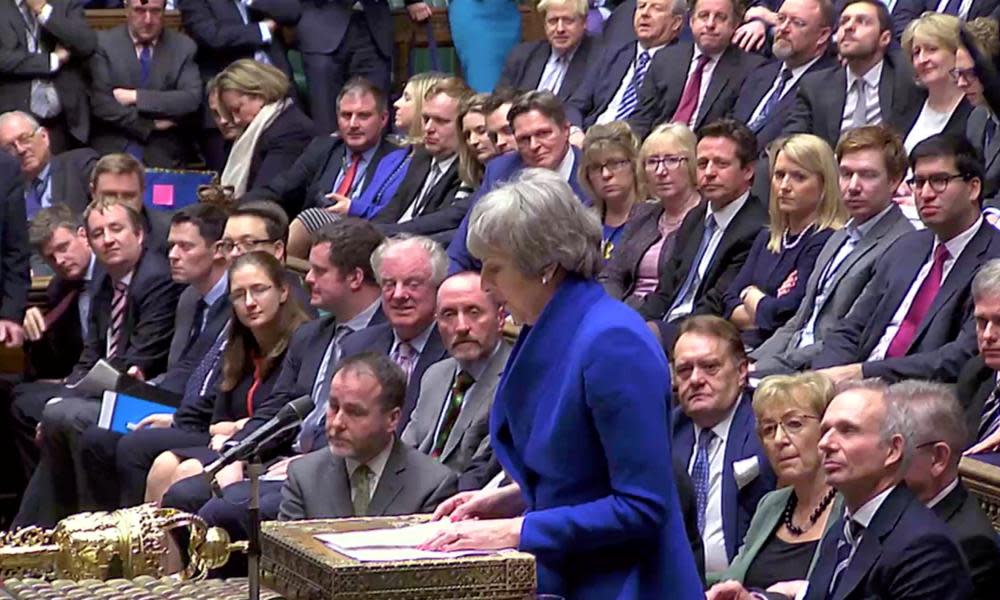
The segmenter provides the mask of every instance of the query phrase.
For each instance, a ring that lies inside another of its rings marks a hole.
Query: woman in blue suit
[[[513,181],[486,195],[472,211],[468,239],[470,251],[483,261],[482,284],[524,326],[496,392],[490,420],[491,441],[497,458],[514,484],[494,490],[460,494],[442,504],[436,517],[450,516],[453,522],[425,545],[433,549],[494,549],[515,547],[536,556],[539,591],[574,599],[673,599],[703,598],[703,591],[685,533],[672,470],[669,427],[669,374],[665,357],[644,323],[629,307],[607,296],[593,278],[601,267],[601,227],[596,217],[581,204],[563,179],[549,170],[527,169]]]

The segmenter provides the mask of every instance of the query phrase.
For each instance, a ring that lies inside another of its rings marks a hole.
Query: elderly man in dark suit
[[[963,364],[977,351],[969,288],[974,275],[985,262],[1000,255],[1000,233],[981,217],[982,162],[964,136],[935,135],[917,145],[909,157],[917,210],[927,229],[902,235],[876,263],[873,278],[844,320],[825,337],[823,350],[810,362],[813,369],[821,369],[835,381],[874,377],[892,381],[910,378],[924,378],[954,383]]]
[[[628,121],[638,136],[645,137],[658,123],[670,121],[684,123],[695,129],[731,113],[746,76],[764,62],[760,56],[746,53],[730,43],[741,18],[734,0],[698,0],[692,4],[690,21],[694,42],[681,42],[667,48],[653,59],[639,93],[639,107]]]
[[[543,0],[537,4],[537,9],[542,15],[546,39],[521,43],[509,52],[496,87],[504,86],[523,91],[536,90],[550,91],[565,102],[582,83],[588,71],[595,67],[590,61],[598,54],[600,42],[586,34],[586,23],[588,4],[586,0]]]
[[[886,402],[895,404],[897,409],[904,414],[909,425],[908,435],[913,454],[903,480],[919,501],[931,508],[938,517],[948,524],[964,555],[971,572],[976,598],[984,600],[994,597],[1000,583],[1000,544],[990,521],[959,479],[958,466],[968,435],[961,406],[953,390],[946,385],[914,381],[907,381],[890,386],[886,394]]]
[[[840,165],[842,197],[850,219],[844,228],[833,233],[818,256],[816,266],[807,283],[805,295],[796,314],[750,355],[755,376],[791,372],[807,369],[811,361],[822,349],[825,338],[849,312],[872,277],[875,263],[900,236],[913,231],[913,226],[892,199],[908,168],[901,137],[884,126],[878,125],[849,130],[837,145],[836,154]]]
[[[98,48],[91,60],[90,67],[92,79],[91,93],[95,120],[91,144],[99,153],[127,152],[151,167],[175,168],[183,166],[190,155],[191,136],[185,133],[185,121],[197,112],[203,96],[203,87],[195,61],[196,44],[184,34],[163,28],[164,0],[128,0],[126,11],[128,20],[126,24],[99,33]]]
[[[965,412],[966,424],[969,434],[967,454],[996,453],[1000,448],[1000,381],[998,374],[1000,370],[1000,260],[994,259],[985,263],[973,279],[971,292],[974,304],[978,353],[963,366],[956,387],[956,392]]]
[[[19,110],[32,114],[49,130],[55,153],[87,142],[90,135],[90,102],[86,92],[85,65],[97,47],[97,36],[85,22],[83,4],[75,0],[3,0],[0,4],[0,21],[6,32],[0,41],[0,112]]]
[[[899,52],[888,50],[892,40],[891,23],[886,7],[880,0],[849,0],[840,15],[837,39],[839,53],[846,64],[804,76],[799,85],[795,102],[786,119],[782,134],[812,133],[825,139],[833,147],[844,130],[865,125],[885,123],[903,134],[909,131],[923,104],[927,92],[915,85],[913,71],[908,59]]]
[[[672,346],[680,320],[692,314],[710,314],[721,315],[723,294],[746,260],[754,239],[766,221],[766,208],[750,192],[754,166],[758,155],[755,138],[746,125],[727,118],[699,129],[699,142],[696,150],[698,185],[704,201],[689,211],[678,230],[674,253],[665,267],[661,269],[660,280],[654,292],[648,295],[638,310],[667,349]]]
[[[0,114],[0,147],[17,157],[20,162],[22,176],[25,181],[24,199],[27,219],[31,220],[40,209],[57,204],[62,204],[70,208],[75,215],[81,215],[89,202],[89,179],[99,155],[87,148],[53,154],[49,132],[30,114],[19,110]]]
[[[822,420],[823,435],[819,444],[827,480],[844,498],[845,514],[832,525],[820,544],[819,555],[808,581],[805,600],[880,598],[899,598],[916,596],[946,600],[972,598],[973,588],[969,570],[948,526],[918,499],[903,482],[904,469],[914,449],[905,439],[909,434],[908,423],[898,403],[886,401],[884,384],[861,382],[838,394],[827,408]]]

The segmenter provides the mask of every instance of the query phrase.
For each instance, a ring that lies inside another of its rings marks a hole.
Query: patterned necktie
[[[417,353],[413,346],[407,342],[400,341],[393,352],[391,359],[404,371],[408,384],[417,361]]]
[[[207,304],[203,298],[198,300],[195,307],[191,325],[189,332],[189,337],[185,346],[184,352],[187,353],[194,345],[203,330],[205,313],[207,309]]]
[[[634,73],[623,95],[615,116],[615,120],[623,120],[632,116],[638,106],[638,94],[645,77],[651,58],[647,50],[643,50],[638,56],[635,65]]]
[[[693,295],[697,290],[700,283],[699,266],[703,259],[711,239],[717,229],[717,223],[714,215],[709,215],[706,220],[704,230],[695,256],[690,266],[685,280],[676,296],[674,301],[664,318],[666,320],[672,311],[685,303],[689,295]]]
[[[977,441],[982,441],[994,433],[998,429],[1000,429],[1000,385],[997,385],[989,396],[984,404],[982,413],[978,429]]]
[[[359,152],[352,153],[351,161],[335,191],[336,194],[343,196],[348,196],[352,190],[358,169],[362,156]]]
[[[683,91],[680,101],[671,121],[677,123],[689,124],[696,113],[698,107],[703,73],[706,66],[710,59],[709,55],[703,54],[699,57],[694,69],[691,74]]]
[[[464,402],[465,393],[476,382],[470,374],[462,370],[455,377],[445,409],[445,413],[431,452],[431,457],[436,459],[440,457],[457,420]]]
[[[45,189],[45,181],[41,178],[36,178],[27,185],[25,200],[26,215],[28,220],[32,219],[42,207],[42,201]]]
[[[855,80],[854,85],[857,100],[852,119],[851,128],[857,128],[867,125],[867,108],[866,95],[865,91],[867,86],[865,80],[859,77]]]
[[[949,257],[948,251],[944,244],[938,244],[935,250],[932,264],[930,270],[920,286],[913,300],[911,305],[890,344],[885,354],[886,358],[900,357],[905,355],[915,336],[918,328],[931,306],[940,288],[943,277],[944,263]]]
[[[128,285],[123,282],[118,282],[114,284],[114,292],[112,301],[111,320],[109,325],[108,336],[109,341],[107,355],[108,360],[115,358],[118,352],[120,344],[120,339],[124,323],[126,310]]]
[[[860,537],[864,529],[862,525],[852,519],[848,519],[845,524],[837,545],[837,560],[829,589],[828,597],[832,598],[843,572],[849,564]]]
[[[141,88],[147,85],[151,67],[151,47],[148,45],[142,45],[139,55],[140,73],[140,80],[139,87]]]
[[[198,363],[185,384],[181,404],[188,405],[194,402],[207,393],[208,383],[213,372],[218,364],[220,356],[228,338],[229,323],[227,323],[217,337],[208,351]]]
[[[749,128],[756,132],[763,126],[771,112],[772,112],[780,101],[785,88],[792,75],[791,70],[783,66],[780,71],[777,86],[768,98],[758,116],[749,124]]]
[[[351,475],[350,479],[353,492],[352,502],[354,510],[354,517],[363,517],[368,515],[368,509],[371,498],[371,477],[373,474],[370,468],[366,465],[359,465]]]
[[[695,460],[691,472],[692,483],[694,487],[696,499],[696,511],[698,531],[704,533],[708,497],[710,482],[710,468],[709,447],[716,436],[711,429],[702,429],[697,440]]]

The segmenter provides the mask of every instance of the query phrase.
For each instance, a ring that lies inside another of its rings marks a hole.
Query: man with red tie
[[[964,136],[935,135],[916,146],[910,154],[911,184],[921,221],[927,229],[902,235],[876,263],[873,278],[843,322],[827,337],[823,350],[811,363],[836,381],[875,377],[889,381],[916,378],[954,382],[963,364],[977,351],[970,283],[983,263],[1000,255],[1000,233],[982,218],[980,211],[983,175],[982,160]]]

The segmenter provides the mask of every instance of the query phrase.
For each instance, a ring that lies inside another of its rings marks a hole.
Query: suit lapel
[[[458,446],[464,434],[475,416],[481,413],[483,405],[490,402],[509,352],[509,347],[502,341],[500,346],[497,350],[480,378],[467,394],[454,425],[442,451],[440,459],[443,463]]]
[[[933,512],[943,521],[947,523],[959,513],[965,503],[968,493],[959,481],[958,485],[942,499],[932,508]]]
[[[403,215],[412,202],[418,201],[417,197],[429,172],[431,163],[431,157],[426,151],[418,150],[414,154],[403,180],[400,184],[394,199],[399,199],[399,208],[397,218]]]
[[[123,25],[119,28],[118,42],[120,45],[119,57],[108,56],[109,60],[114,64],[115,60],[121,58],[128,75],[128,81],[133,82],[136,88],[139,88],[141,77],[141,69],[135,49],[134,43],[128,33],[127,26]],[[156,50],[154,50],[154,55],[156,54]]]
[[[894,98],[895,86],[894,68],[887,55],[883,63],[883,68],[879,84],[879,99],[880,107],[894,107],[893,98]],[[891,120],[885,115],[882,120],[888,122]],[[881,109],[887,112],[889,110]]]
[[[318,195],[322,198],[328,193],[332,192],[334,184],[344,162],[345,152],[345,145],[339,142],[328,155],[327,160],[324,165],[319,183]],[[366,170],[366,175],[374,171],[374,165],[370,164]]]
[[[449,190],[453,187],[458,176],[458,159],[453,161],[448,170],[443,173],[438,179],[422,200],[421,204],[414,212],[415,216],[422,216],[434,212],[440,208]]]
[[[833,600],[844,600],[859,586],[882,554],[882,539],[890,534],[909,502],[915,499],[901,486],[892,491],[876,512],[868,527],[864,531],[856,551],[842,575],[835,591]]]
[[[340,517],[347,517],[354,516],[354,509],[351,497],[351,485],[344,458],[334,457],[331,468],[332,472],[329,485],[331,489],[330,500],[333,504],[334,514]]]
[[[776,61],[767,65],[759,72],[759,76],[749,79],[749,83],[750,87],[746,97],[746,103],[742,108],[747,112],[737,115],[743,120],[749,122],[750,118],[758,106],[770,90],[779,71],[783,63]],[[763,124],[759,127],[763,129]]]
[[[406,469],[404,450],[401,442],[397,439],[393,442],[393,446],[368,508],[368,516],[385,516],[390,505],[400,493],[402,487],[400,476]]]
[[[698,115],[695,123],[696,127],[700,127],[711,107],[728,84],[734,73],[738,69],[740,60],[739,51],[733,46],[729,46],[723,54],[711,75],[710,81],[704,97],[698,107]]]
[[[578,47],[569,65],[557,95],[565,102],[582,83],[586,74],[592,41],[586,35]]]
[[[199,295],[194,288],[188,287],[182,294],[178,302],[175,326],[175,334],[172,339],[169,351],[168,364],[174,365],[186,348],[193,323],[195,308]]]
[[[721,507],[724,537],[727,554],[730,560],[736,555],[736,550],[742,540],[738,539],[739,491],[734,472],[734,462],[756,455],[748,446],[749,436],[753,434],[753,419],[748,398],[741,396],[734,414],[726,442],[721,486],[722,496]]]
[[[829,109],[826,113],[827,125],[827,129],[831,134],[828,139],[838,140],[840,136],[847,93],[847,73],[846,68],[840,68],[835,71],[835,76],[828,90],[830,100]]]
[[[551,50],[548,44],[544,42],[539,42],[533,47],[530,53],[525,69],[524,81],[528,83],[532,89],[536,89],[540,82],[544,72],[544,68],[548,60]]]

